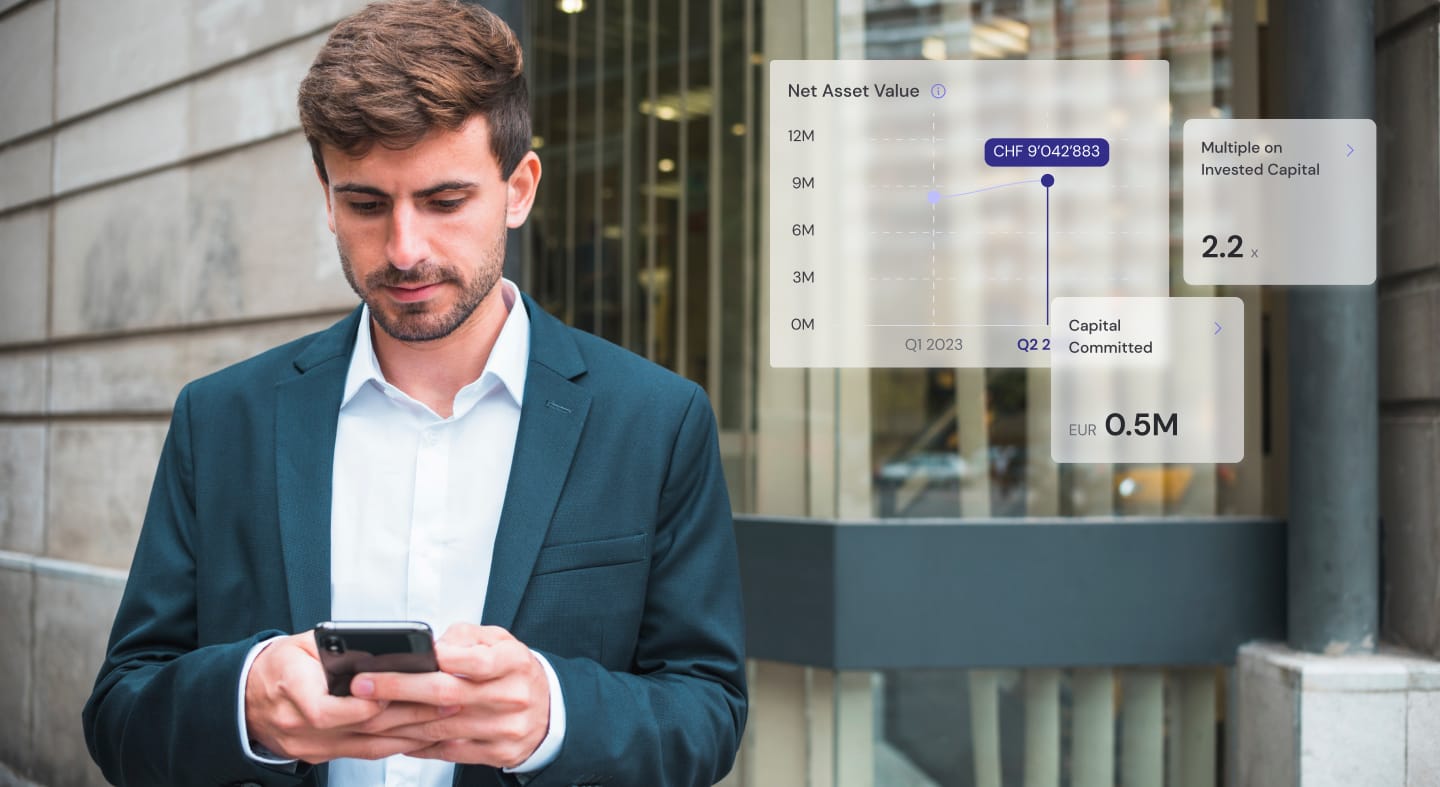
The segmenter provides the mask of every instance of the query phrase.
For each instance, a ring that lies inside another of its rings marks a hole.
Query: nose
[[[426,241],[421,218],[411,205],[399,203],[392,209],[385,252],[388,260],[395,268],[407,270],[420,264],[428,259],[428,245]]]

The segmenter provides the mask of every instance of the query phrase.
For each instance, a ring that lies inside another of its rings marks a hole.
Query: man
[[[301,86],[299,103],[345,275],[363,303],[337,325],[191,383],[178,396],[127,586],[84,720],[89,749],[109,780],[119,785],[306,784],[361,785],[703,785],[718,781],[733,763],[746,713],[738,576],[731,523],[710,407],[699,387],[596,338],[563,326],[501,277],[506,233],[528,216],[542,170],[532,151],[521,52],[511,30],[489,12],[451,0],[398,0],[370,6],[337,26]],[[355,675],[351,697],[329,696],[311,628],[325,619],[423,620],[437,630],[438,673]]]

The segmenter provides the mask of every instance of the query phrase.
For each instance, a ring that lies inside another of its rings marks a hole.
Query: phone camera
[[[341,655],[344,651],[344,646],[342,641],[337,637],[332,636],[325,638],[322,644],[324,648],[327,652],[336,655]]]

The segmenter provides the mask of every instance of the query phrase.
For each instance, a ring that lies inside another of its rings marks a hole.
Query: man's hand
[[[505,768],[518,766],[532,755],[547,735],[550,709],[549,687],[545,671],[531,651],[503,628],[460,623],[451,626],[436,643],[436,656],[441,672],[420,674],[364,673],[356,675],[351,684],[352,694],[375,701],[397,703],[385,714],[361,728],[423,742],[423,748],[407,752],[410,756]],[[408,713],[415,715],[399,726],[390,726]]]
[[[406,737],[370,734],[361,727],[368,724],[379,730],[404,722],[413,723],[417,715],[438,716],[434,708],[388,707],[384,701],[330,696],[324,671],[319,661],[313,632],[309,631],[275,640],[258,653],[247,676],[245,691],[245,716],[248,735],[277,756],[316,764],[343,757],[373,759],[414,751],[429,744]]]

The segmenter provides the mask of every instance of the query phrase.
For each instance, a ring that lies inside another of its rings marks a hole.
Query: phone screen
[[[315,635],[319,657],[326,674],[330,694],[337,696],[350,696],[350,680],[359,672],[396,672],[413,673],[434,671],[438,669],[433,650],[433,634],[427,624],[416,622],[328,622],[317,625]]]

